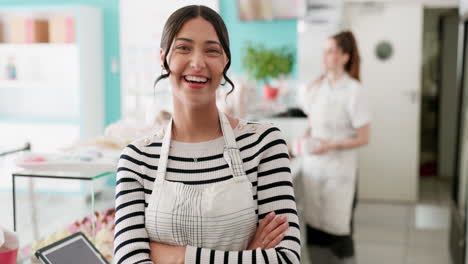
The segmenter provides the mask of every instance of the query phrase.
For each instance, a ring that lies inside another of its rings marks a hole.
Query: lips
[[[183,78],[190,88],[197,89],[201,89],[205,87],[209,81],[210,80],[209,78],[205,76],[195,75],[185,75]]]

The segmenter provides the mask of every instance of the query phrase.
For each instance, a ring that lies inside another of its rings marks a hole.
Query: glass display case
[[[101,170],[68,171],[22,170],[12,173],[14,227],[19,239],[20,245],[18,263],[35,263],[34,252],[38,249],[74,233],[80,231],[84,233],[110,262],[112,256],[114,192],[115,173]]]

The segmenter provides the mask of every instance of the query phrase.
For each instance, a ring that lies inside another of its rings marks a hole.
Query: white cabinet
[[[16,80],[0,79],[0,115],[4,118],[13,119],[20,121],[33,120],[79,122],[80,114],[79,95],[80,97],[79,60],[78,47],[74,44],[0,44],[0,69],[5,69],[8,58],[14,58],[18,76]]]
[[[104,99],[102,27],[102,17],[101,10],[97,8],[84,6],[33,7],[0,8],[0,18],[5,26],[8,22],[8,19],[15,16],[48,19],[60,16],[66,16],[73,19],[74,25],[75,42],[63,44],[45,43],[30,43],[20,44],[0,43],[0,130],[2,130],[2,140],[27,136],[32,142],[33,149],[38,151],[35,146],[57,145],[50,140],[72,143],[79,139],[86,139],[102,134],[104,127]],[[6,70],[7,64],[12,61],[15,66],[17,74],[16,80],[7,80]],[[43,126],[54,126],[54,130],[47,130],[52,135],[37,135]],[[31,131],[18,131],[24,127],[29,127]],[[50,151],[50,149],[42,149],[39,151]]]

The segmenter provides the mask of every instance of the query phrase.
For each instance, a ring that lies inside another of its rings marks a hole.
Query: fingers
[[[287,221],[287,217],[283,215],[282,216],[278,216],[273,219],[270,223],[266,225],[262,233],[260,238],[262,242],[268,234],[269,235],[273,230],[274,230],[281,225]]]
[[[279,236],[280,234],[285,233],[286,229],[287,230],[289,226],[290,225],[286,222],[276,228],[271,232],[268,234],[266,236],[263,241],[265,245],[269,243]]]
[[[286,222],[282,224],[275,229],[266,236],[263,241],[264,246],[267,246],[267,247],[272,243],[274,244],[273,247],[277,245],[279,242],[275,244],[273,243],[283,235],[284,235],[289,226],[288,222]]]
[[[326,149],[324,147],[320,147],[320,148],[312,152],[312,154],[319,155],[326,152]]]
[[[259,233],[260,234],[263,230],[275,217],[275,212],[270,212],[265,218],[261,220],[257,229],[257,233]]]
[[[263,249],[269,249],[274,248],[282,241],[285,236],[285,233],[284,232],[280,234],[265,246]]]
[[[276,217],[275,212],[271,212],[263,219],[260,222],[258,226],[255,234],[252,240],[249,244],[248,249],[262,248],[262,238],[265,236],[264,231],[265,227],[271,223],[271,221]]]
[[[264,249],[268,248],[272,248],[279,244],[284,236],[285,231],[288,229],[289,225],[287,221],[287,217],[283,215],[278,217],[274,212],[271,212],[260,222],[254,237],[250,244],[249,243],[248,249],[260,248]],[[283,235],[283,237],[280,236]]]

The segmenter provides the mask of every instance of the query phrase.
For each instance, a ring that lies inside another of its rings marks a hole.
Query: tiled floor
[[[415,205],[366,202],[360,201],[356,210],[355,219],[355,237],[357,254],[356,259],[356,264],[451,264],[448,247],[449,221],[449,183],[432,178],[421,179],[421,201]],[[305,249],[303,263],[308,264],[307,256],[308,253]]]
[[[448,247],[448,222],[449,216],[448,209],[440,205],[406,205],[384,204],[361,203],[356,212],[356,232],[355,236],[357,247],[357,263],[364,264],[377,263],[382,264],[391,263],[414,264],[441,264],[450,263]],[[415,219],[424,219],[419,221]]]
[[[362,264],[378,263],[382,264],[391,263],[414,264],[440,264],[451,263],[448,249],[449,211],[449,183],[432,178],[422,178],[420,184],[420,202],[414,205],[398,204],[367,203],[361,202],[356,211],[355,221],[356,225],[357,263]]]

